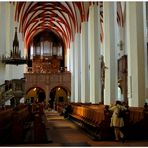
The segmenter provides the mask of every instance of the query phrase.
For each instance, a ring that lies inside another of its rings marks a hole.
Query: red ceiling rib
[[[19,22],[19,31],[22,32],[24,38],[24,42],[26,46],[27,49],[33,37],[38,33],[45,30],[45,29],[52,30],[61,38],[62,38],[64,42],[66,47],[69,47],[71,41],[73,41],[75,33],[80,31],[81,23],[81,22],[86,21],[88,21],[89,7],[89,6],[97,3],[101,10],[103,8],[103,2],[16,2],[16,5],[15,20]],[[118,24],[122,27],[124,24],[124,15],[123,15],[121,2],[117,2],[117,20]],[[103,41],[103,10],[100,11],[100,27],[101,31],[100,36],[101,41]],[[80,21],[78,21],[78,18],[80,18]]]
[[[59,14],[57,19],[61,20],[57,22],[63,23],[68,33],[63,35],[68,35],[68,37],[64,36],[65,38],[69,38],[69,41],[72,37],[71,33],[71,29],[72,25],[70,21],[70,26],[69,24],[63,13],[69,13],[69,10],[67,8],[60,4],[60,6],[62,7],[58,8],[59,5],[53,5],[53,3],[50,3],[52,6],[56,7],[55,9],[52,7],[46,8],[46,4],[44,3],[39,3],[33,4],[35,3],[30,3],[27,8],[26,11],[22,12],[20,16],[19,13],[16,13],[16,19],[19,20],[20,18],[20,29],[24,36],[28,38],[28,35],[25,35],[27,28],[27,27],[32,26],[30,25],[35,23],[33,22],[37,22],[37,18],[36,17],[40,16],[38,15],[34,15],[38,12],[36,11],[39,10],[41,11],[40,14],[41,19],[40,20],[39,25],[43,25],[42,21],[47,19],[44,18],[48,18],[48,14],[50,13],[46,14],[47,10],[48,11],[51,13],[50,16],[51,17],[52,17],[52,14],[58,15],[54,13],[54,9],[55,10],[59,12],[60,12],[61,16],[60,17]],[[18,3],[17,6],[17,11],[25,10],[24,8],[26,3]],[[71,20],[75,20],[73,15],[74,14],[70,15],[71,19]],[[27,16],[30,14],[31,13],[32,13],[30,17],[31,19],[29,20]],[[54,23],[52,22],[50,17],[50,23]],[[61,24],[60,27],[64,30]],[[64,10],[60,11],[63,7]],[[41,28],[43,29],[46,27]],[[49,4],[48,2],[48,7],[49,5]],[[37,27],[36,30],[38,29]],[[58,28],[57,30],[59,30]],[[27,38],[26,40],[28,40]],[[29,42],[25,42],[27,43]],[[29,44],[25,44],[27,45]]]

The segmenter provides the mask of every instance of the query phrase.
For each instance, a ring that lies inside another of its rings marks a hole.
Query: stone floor
[[[118,142],[112,141],[95,141],[83,130],[78,126],[72,122],[68,120],[63,118],[63,116],[61,116],[55,111],[46,111],[45,115],[47,120],[46,121],[47,133],[49,141],[50,142],[43,145],[41,146],[80,146],[78,147],[84,146],[88,147],[89,146],[95,146],[93,147],[101,146],[105,146],[110,147],[115,146],[113,147],[120,146],[126,147],[133,146],[148,146],[148,140],[144,140],[136,141],[138,140],[132,141],[125,141],[125,143]]]
[[[46,129],[47,139],[48,139],[46,143],[36,144],[31,143],[20,145],[15,145],[18,146],[32,146],[32,147],[36,146],[47,147],[65,147],[70,146],[74,147],[78,146],[79,147],[83,146],[87,147],[91,146],[96,147],[119,147],[117,146],[124,147],[137,147],[148,146],[148,140],[128,140],[124,142],[126,143],[111,141],[95,141],[83,130],[78,126],[72,122],[67,119],[64,119],[64,117],[59,115],[60,114],[55,111],[50,111],[46,110],[45,113],[45,119]],[[32,139],[32,135],[30,134],[31,135],[27,136],[28,138],[31,137]]]

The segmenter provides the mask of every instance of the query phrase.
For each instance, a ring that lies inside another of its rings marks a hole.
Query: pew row
[[[94,107],[93,105],[83,105],[77,104],[79,105],[73,104],[72,103],[72,108],[73,112],[68,116],[70,120],[71,120],[80,126],[91,135],[92,138],[96,140],[110,140],[114,139],[114,134],[113,129],[114,128],[110,127],[110,122],[112,114],[112,113],[107,110],[106,109],[104,105],[100,105]],[[147,139],[148,137],[148,115],[148,111],[141,107],[129,107],[125,115],[124,121],[125,123],[125,127],[122,129],[127,139]],[[61,107],[60,110],[62,110]]]
[[[6,142],[6,139],[10,139],[11,124],[12,110],[13,109],[6,109],[8,110],[4,110],[0,112],[0,143],[2,143]]]
[[[73,121],[82,127],[85,131],[89,133],[92,138],[96,140],[102,140],[113,139],[113,131],[111,127],[110,129],[110,114],[104,112],[104,107],[101,106],[103,105],[99,105],[100,107],[101,108],[97,107],[97,109],[91,106],[83,106],[85,105],[79,106],[73,105],[72,108],[73,112],[70,114],[69,115],[69,119]]]
[[[23,143],[24,138],[26,130],[27,126],[26,128],[26,123],[28,123],[30,119],[30,113],[28,107],[29,106],[23,105],[22,106],[22,107],[19,106],[14,109],[12,114],[11,123],[11,143]]]
[[[27,105],[21,104],[17,106],[18,107],[8,109],[0,112],[0,144],[6,144],[21,143],[23,142],[25,133],[26,124],[30,119],[30,113]]]

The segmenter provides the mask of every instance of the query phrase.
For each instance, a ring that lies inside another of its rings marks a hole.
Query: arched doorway
[[[53,108],[51,109],[55,108],[55,105],[61,103],[68,103],[70,100],[69,101],[70,97],[70,91],[64,87],[62,86],[57,86],[53,88],[52,88],[49,94],[49,102],[50,108]]]
[[[45,101],[43,100],[47,99],[46,98],[45,92],[42,88],[38,87],[32,87],[34,88],[30,88],[26,93],[26,98],[25,102],[28,103],[33,103],[35,101],[40,103]]]

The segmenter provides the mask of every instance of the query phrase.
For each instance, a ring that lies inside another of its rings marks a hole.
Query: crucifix
[[[119,44],[117,44],[120,48],[120,50],[123,50],[123,47],[124,45],[122,40],[120,40]]]

